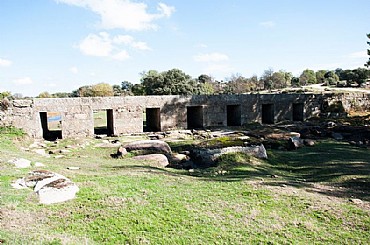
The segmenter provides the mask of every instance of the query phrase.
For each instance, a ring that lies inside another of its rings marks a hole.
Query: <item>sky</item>
[[[210,75],[217,80],[225,80],[233,75],[241,75],[246,77],[262,75],[263,71],[271,68],[275,71],[285,70],[298,77],[304,69],[320,70],[349,69],[361,68],[368,59],[366,51],[368,47],[366,33],[370,33],[370,0],[163,0],[159,1],[151,0],[0,0],[0,92],[8,91],[26,96],[36,96],[42,92],[71,92],[82,86],[100,83],[119,84],[123,81],[139,83],[143,72],[151,70],[164,71],[176,68],[195,78],[202,74]]]

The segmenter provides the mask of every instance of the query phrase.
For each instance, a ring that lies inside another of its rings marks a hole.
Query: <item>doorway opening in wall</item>
[[[274,104],[262,104],[262,124],[274,124]]]
[[[292,106],[292,120],[295,121],[303,121],[304,119],[304,104],[302,103],[293,103]]]
[[[94,134],[99,135],[105,135],[110,136],[114,134],[113,125],[114,125],[113,118],[113,111],[112,109],[109,109],[105,110],[95,110],[93,111],[94,125]]]
[[[146,108],[145,112],[144,110],[143,121],[143,131],[146,132],[157,132],[161,131],[160,114],[160,108]]]
[[[227,105],[227,126],[241,126],[241,105]]]
[[[195,129],[202,128],[204,127],[203,122],[203,107],[201,106],[191,106],[187,107],[187,128],[190,129]]]
[[[58,139],[62,139],[62,116],[60,112],[40,112],[40,117],[43,134],[43,138],[46,140],[50,141],[54,141]]]

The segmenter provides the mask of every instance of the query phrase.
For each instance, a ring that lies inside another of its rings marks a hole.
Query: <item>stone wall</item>
[[[159,111],[159,127],[161,131],[181,128],[185,129],[191,126],[210,128],[228,126],[228,124],[238,124],[242,125],[255,122],[266,122],[273,123],[286,120],[293,120],[293,113],[302,113],[301,120],[319,115],[323,104],[328,104],[334,101],[343,101],[343,107],[348,110],[354,107],[355,101],[356,105],[368,109],[370,99],[368,94],[353,94],[349,95],[345,94],[241,94],[243,95],[181,96],[138,96],[116,97],[56,98],[25,100],[14,100],[6,111],[2,111],[0,117],[0,125],[11,125],[24,129],[31,137],[38,138],[45,137],[45,122],[42,122],[42,113],[53,112],[61,116],[61,134],[63,138],[94,136],[94,126],[93,111],[98,110],[106,110],[111,117],[107,127],[111,127],[111,134],[118,135],[129,133],[138,133],[143,132],[143,113],[148,108],[158,108],[153,111]],[[292,108],[298,104],[297,109]]]

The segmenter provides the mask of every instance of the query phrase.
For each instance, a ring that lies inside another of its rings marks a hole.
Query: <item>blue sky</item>
[[[366,33],[370,33],[370,0],[364,0],[230,0],[91,0],[0,0],[0,91],[9,91],[27,96],[35,96],[44,91],[55,92],[70,92],[81,86],[103,82],[118,84],[125,80],[135,83],[139,83],[142,71],[154,70],[165,71],[176,67],[195,78],[204,73],[221,81],[234,74],[240,74],[247,77],[254,75],[260,76],[265,69],[286,70],[298,75],[306,68],[315,70],[340,68],[347,69],[362,67],[368,58],[366,54],[367,40]]]

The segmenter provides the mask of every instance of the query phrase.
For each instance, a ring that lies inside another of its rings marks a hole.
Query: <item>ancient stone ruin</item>
[[[165,131],[175,129],[217,128],[232,126],[239,126],[256,122],[264,124],[272,124],[282,121],[303,121],[309,118],[324,115],[330,117],[345,113],[354,108],[360,108],[368,111],[370,107],[370,94],[357,93],[327,94],[306,94],[302,93],[290,94],[278,93],[280,94],[242,94],[238,95],[158,96],[97,97],[33,99],[29,100],[15,100],[10,102],[9,106],[0,110],[0,126],[14,126],[22,129],[33,138],[43,138],[49,140],[60,138],[89,137],[95,134],[120,135],[130,133]],[[99,111],[103,113],[106,126],[99,128],[94,127],[94,113]],[[52,118],[58,124],[58,128],[51,128],[49,122]],[[335,110],[327,110],[335,105]]]

